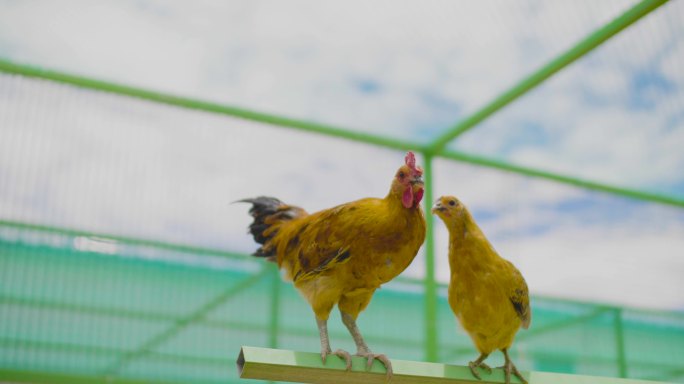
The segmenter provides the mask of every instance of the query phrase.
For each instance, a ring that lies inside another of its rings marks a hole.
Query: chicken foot
[[[497,368],[503,368],[505,375],[505,383],[510,384],[510,377],[512,372],[523,384],[528,384],[526,379],[522,376],[509,357],[508,353],[506,348],[500,350],[504,353],[505,362],[503,366]]]
[[[492,370],[488,365],[484,363],[484,361],[488,356],[489,355],[485,353],[481,353],[477,360],[469,362],[468,366],[469,366],[470,370],[474,377],[475,377],[479,380],[481,380],[481,378],[479,374],[476,369],[478,368],[482,368],[490,374],[491,374]]]
[[[357,353],[354,355],[363,357],[367,359],[367,364],[366,369],[370,370],[374,360],[380,361],[386,367],[388,381],[391,379],[393,371],[391,362],[385,354],[373,354],[365,342],[357,326],[355,319],[350,315],[340,310],[343,323],[347,328],[352,336],[357,347]]]
[[[347,370],[351,370],[351,357],[349,353],[341,349],[339,349],[334,352],[332,352],[329,342],[329,337],[327,327],[327,319],[325,320],[317,319],[317,323],[319,331],[320,340],[321,346],[321,356],[323,364],[325,364],[327,359],[327,355],[333,354],[345,360]]]

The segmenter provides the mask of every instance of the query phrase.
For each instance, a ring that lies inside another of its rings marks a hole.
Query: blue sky
[[[118,1],[20,2],[0,0],[0,57],[24,63],[411,140],[426,142],[598,27],[627,9],[634,1],[525,2],[489,1],[464,3],[449,1],[405,2],[302,2],[297,4],[272,1]],[[366,196],[384,196],[403,153],[265,126],[259,124],[86,91],[44,82],[1,75],[0,88],[0,218],[39,223],[248,252],[255,246],[244,230],[250,221],[245,208],[227,203],[248,196],[270,194],[313,211]],[[684,29],[676,19],[684,3],[674,1],[488,120],[452,145],[456,149],[625,186],[684,196],[684,97]],[[523,271],[533,293],[651,308],[684,309],[684,211],[440,160],[435,163],[435,194],[456,194],[469,206],[497,249]],[[438,278],[446,281],[446,232],[438,225]],[[423,272],[422,253],[406,274],[420,276]]]

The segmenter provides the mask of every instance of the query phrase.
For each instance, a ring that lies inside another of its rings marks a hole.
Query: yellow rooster
[[[448,301],[454,313],[473,341],[480,354],[476,360],[469,363],[470,370],[475,377],[481,379],[476,368],[482,368],[491,373],[491,368],[483,362],[494,350],[502,350],[505,359],[504,370],[506,384],[510,383],[511,372],[524,383],[528,383],[519,372],[509,357],[508,351],[519,328],[527,329],[531,321],[531,312],[527,285],[523,277],[513,264],[499,256],[476,223],[467,209],[456,197],[444,196],[439,198],[432,208],[432,212],[441,218],[449,231],[449,259],[451,275],[448,291]]]
[[[276,198],[262,197],[240,200],[252,204],[250,212],[255,221],[250,225],[250,232],[261,246],[254,255],[275,261],[312,307],[317,322],[320,338],[322,359],[324,363],[329,354],[334,354],[346,360],[347,370],[351,369],[351,357],[348,352],[338,349],[333,353],[330,346],[327,328],[328,315],[336,304],[339,308],[343,322],[349,331],[357,347],[356,355],[367,358],[369,368],[376,358],[386,366],[388,378],[392,373],[391,361],[383,354],[374,354],[366,344],[356,324],[357,315],[367,307],[375,290],[401,273],[412,262],[424,240],[426,228],[425,220],[420,204],[423,194],[422,168],[416,166],[414,153],[408,151],[404,163],[394,175],[388,195],[384,198],[366,198],[310,214],[301,208],[285,204]]]

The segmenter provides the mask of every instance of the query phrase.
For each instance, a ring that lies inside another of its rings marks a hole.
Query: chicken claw
[[[474,377],[475,377],[479,380],[482,380],[481,377],[477,371],[477,368],[481,368],[488,372],[488,374],[492,374],[492,369],[488,365],[483,362],[479,362],[475,361],[473,362],[469,362],[468,366],[469,366],[470,370]]]
[[[324,366],[326,364],[327,358],[330,354],[335,355],[345,360],[345,364],[347,372],[348,371],[350,371],[352,366],[351,360],[351,356],[348,352],[341,349],[335,350],[337,351],[333,352],[332,353],[330,349],[325,349],[321,350],[321,358]]]
[[[371,352],[365,353],[357,353],[356,356],[360,356],[368,359],[367,360],[366,370],[370,370],[372,366],[374,359],[380,361],[385,367],[387,372],[387,376],[388,382],[392,377],[393,371],[391,362],[388,357],[384,354],[375,354]]]
[[[327,349],[321,349],[321,357],[323,365],[325,365],[327,360],[327,356],[332,353],[330,349],[329,348]]]
[[[347,351],[341,349],[337,349],[333,354],[345,360],[346,367],[346,371],[351,371],[352,367],[352,363],[351,356]]]
[[[512,362],[511,360],[507,360],[505,364],[502,366],[497,368],[501,368],[504,370],[505,378],[505,382],[506,384],[510,384],[510,380],[511,374],[512,373],[524,384],[528,384],[527,380],[523,377]]]

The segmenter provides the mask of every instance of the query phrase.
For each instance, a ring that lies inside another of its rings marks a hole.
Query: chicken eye
[[[455,206],[456,204],[457,203],[453,200],[452,200],[447,203],[451,206]]]
[[[399,176],[402,180],[405,176],[405,173],[402,171],[400,173],[399,171]]]

